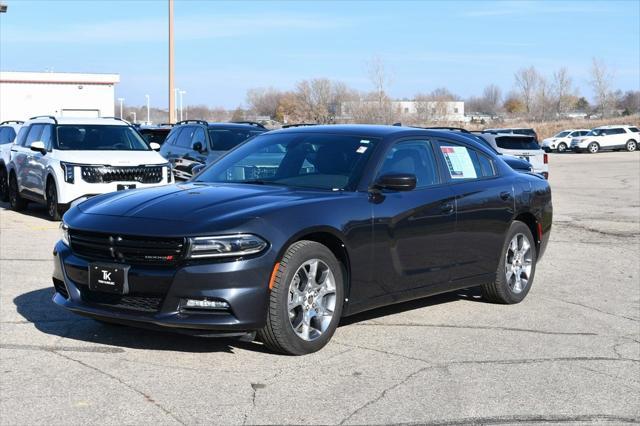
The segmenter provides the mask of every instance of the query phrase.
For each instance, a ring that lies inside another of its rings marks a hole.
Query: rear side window
[[[0,144],[5,144],[10,143],[14,140],[16,135],[15,130],[11,127],[2,127],[4,128],[0,128]]]
[[[489,157],[482,153],[474,150],[470,150],[471,156],[475,168],[477,175],[483,177],[491,177],[496,176],[495,168],[493,162]]]
[[[640,132],[640,130],[636,127],[629,127],[629,130],[632,132],[636,133]]]
[[[438,144],[439,151],[449,178],[453,181],[460,181],[478,179],[484,177],[483,167],[479,156],[481,154],[470,148],[446,141],[439,141]],[[493,172],[491,167],[485,171],[490,177]],[[485,168],[488,166],[485,164]]]
[[[237,129],[228,129],[210,128],[209,133],[211,141],[212,150],[219,151],[229,151],[248,139],[261,133],[253,130]]]
[[[517,150],[538,150],[539,146],[536,141],[533,137],[525,136],[500,136],[495,138],[495,141],[498,147],[502,149]]]
[[[622,128],[615,128],[607,130],[606,134],[623,134],[627,132]]]

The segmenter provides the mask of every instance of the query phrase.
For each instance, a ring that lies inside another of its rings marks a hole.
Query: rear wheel
[[[8,182],[7,170],[4,166],[0,166],[0,201],[5,202],[9,201]]]
[[[627,141],[625,146],[627,151],[630,152],[634,152],[637,148],[637,142],[634,140],[630,140],[628,141]]]
[[[20,196],[17,183],[17,180],[14,174],[11,174],[9,178],[9,200],[11,208],[16,211],[20,211],[24,210],[27,206],[28,202]]]
[[[268,348],[274,351],[292,355],[302,355],[317,351],[326,345],[337,328],[342,312],[342,302],[344,298],[344,286],[342,268],[340,263],[326,246],[312,241],[299,241],[289,247],[279,265],[271,291],[269,308],[265,327],[258,332],[258,336]]]
[[[598,152],[599,152],[600,148],[598,143],[594,142],[593,142],[588,145],[588,152],[594,154]]]
[[[484,299],[495,303],[512,304],[521,302],[527,295],[532,285],[535,273],[537,254],[533,237],[528,226],[521,221],[514,221],[509,229],[494,282],[483,286],[482,290]]]
[[[557,146],[557,150],[559,153],[563,153],[567,151],[567,145],[565,143],[561,143]]]
[[[51,220],[56,221],[61,220],[64,210],[58,203],[57,193],[57,189],[54,181],[50,179],[47,184],[46,195],[46,202],[48,214]]]

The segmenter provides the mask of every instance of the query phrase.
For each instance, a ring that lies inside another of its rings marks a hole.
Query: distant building
[[[114,116],[115,86],[120,80],[119,74],[54,73],[50,72],[16,72],[0,71],[0,121],[9,120],[24,120],[36,115],[77,116],[93,117],[100,116]]]
[[[418,117],[428,121],[457,122],[461,122],[465,121],[464,106],[464,101],[413,101],[398,100],[396,101],[391,101],[391,108],[397,114],[398,118],[407,117]],[[359,102],[346,102],[341,105],[341,118],[346,119],[352,116],[352,109],[358,106]],[[376,101],[365,101],[364,104],[376,105]]]

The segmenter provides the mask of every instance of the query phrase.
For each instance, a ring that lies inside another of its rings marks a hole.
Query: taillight
[[[544,164],[548,164],[548,154],[545,153],[543,159]]]

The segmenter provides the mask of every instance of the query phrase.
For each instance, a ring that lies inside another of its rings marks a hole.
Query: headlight
[[[267,242],[257,236],[249,234],[202,237],[194,237],[189,239],[190,243],[188,258],[203,258],[234,257],[255,254],[260,252],[268,246]]]
[[[60,232],[60,239],[64,244],[68,246],[70,245],[69,240],[69,232],[67,224],[63,222],[62,221],[59,228]]]
[[[63,171],[64,177],[65,182],[74,184],[74,173],[75,169],[74,164],[62,162],[61,161],[60,165]]]

